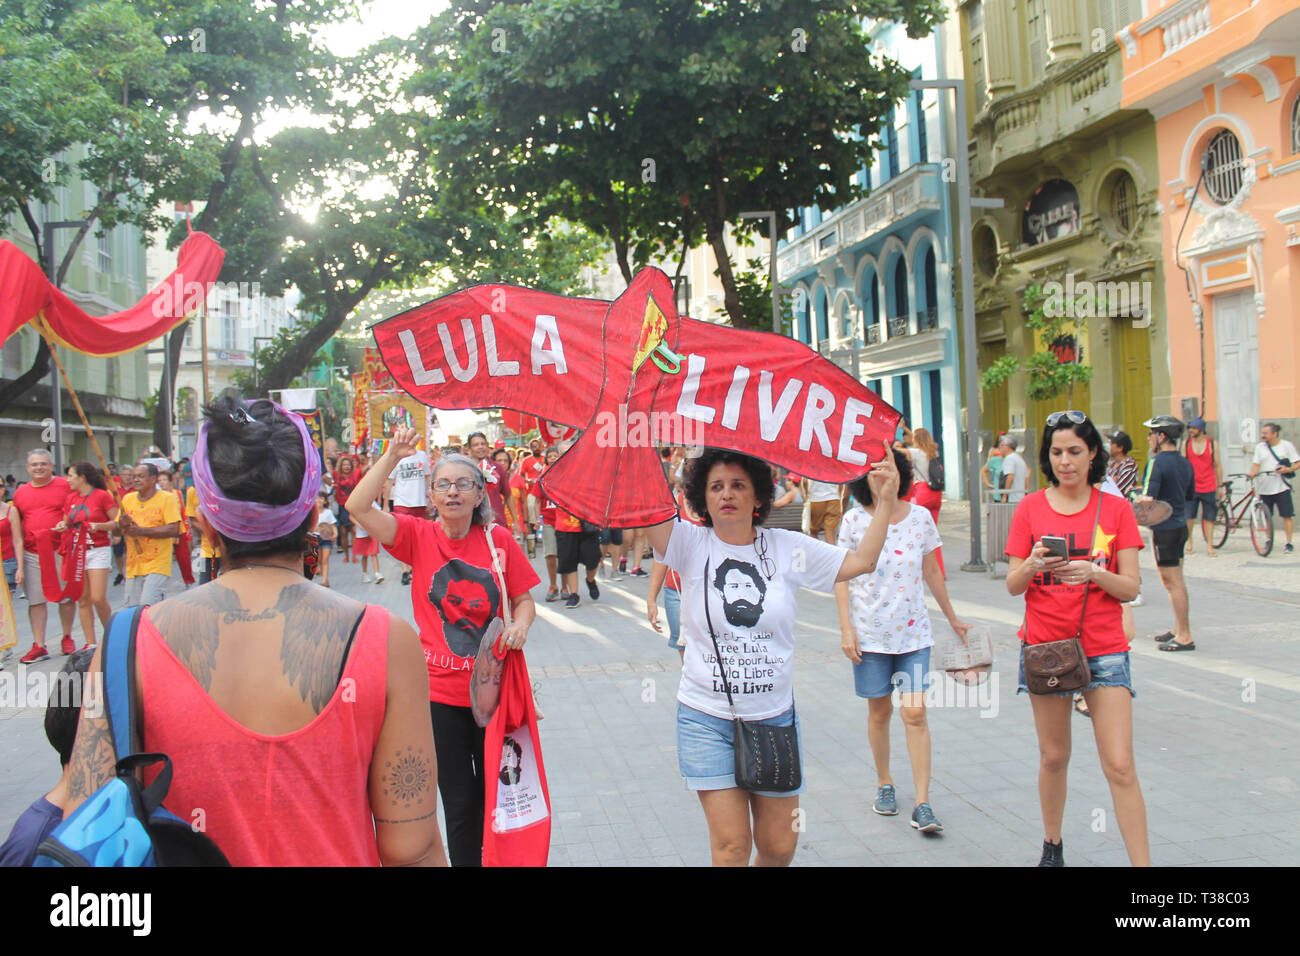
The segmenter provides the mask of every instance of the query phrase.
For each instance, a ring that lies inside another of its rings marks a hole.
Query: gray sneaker
[[[928,803],[921,803],[916,806],[911,817],[911,826],[922,833],[937,832],[942,830],[943,826],[937,819],[932,809]]]
[[[897,815],[896,793],[894,785],[884,785],[879,788],[877,796],[872,808],[875,813],[882,815]]]

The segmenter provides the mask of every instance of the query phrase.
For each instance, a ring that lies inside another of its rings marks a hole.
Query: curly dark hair
[[[891,448],[899,475],[899,485],[897,494],[900,499],[907,494],[913,481],[913,470],[911,456],[906,452],[897,448]],[[848,484],[849,493],[856,501],[864,507],[871,507],[873,503],[873,497],[868,480],[869,472]]]
[[[1045,425],[1043,431],[1039,457],[1040,469],[1047,480],[1055,486],[1060,484],[1053,471],[1050,456],[1052,440],[1055,433],[1064,430],[1069,430],[1085,442],[1090,451],[1095,452],[1090,465],[1088,475],[1088,485],[1100,485],[1105,479],[1110,456],[1104,445],[1102,436],[1089,417],[1079,424],[1072,423],[1067,419],[1061,418],[1055,426]]]
[[[694,512],[700,516],[705,526],[712,527],[713,522],[707,507],[707,487],[709,473],[716,464],[732,464],[740,466],[746,473],[754,489],[757,514],[752,521],[755,526],[761,525],[769,515],[774,497],[774,489],[768,464],[760,459],[730,450],[707,448],[699,457],[691,460],[684,476],[684,490],[687,503]]]

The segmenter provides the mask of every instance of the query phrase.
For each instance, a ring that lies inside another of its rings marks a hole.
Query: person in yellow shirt
[[[179,533],[181,515],[178,499],[174,494],[158,491],[158,467],[143,461],[134,469],[133,478],[134,491],[124,496],[122,511],[118,521],[120,531],[128,541],[124,607],[156,604],[162,601],[172,566],[174,541]]]
[[[205,584],[215,579],[220,573],[220,560],[214,545],[207,536],[200,534],[199,542],[201,558],[201,564],[198,570],[198,584]],[[187,488],[186,495],[185,515],[190,521],[191,527],[198,529],[200,525],[193,520],[199,513],[197,491],[192,484]]]

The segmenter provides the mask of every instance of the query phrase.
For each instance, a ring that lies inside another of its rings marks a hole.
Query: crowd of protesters
[[[661,475],[677,505],[678,518],[636,531],[597,527],[549,500],[544,477],[568,446],[535,439],[516,449],[476,431],[465,442],[426,450],[414,429],[397,428],[377,456],[311,448],[296,418],[274,405],[226,396],[211,405],[193,462],[150,456],[122,470],[77,461],[60,477],[43,449],[27,456],[28,480],[0,502],[6,578],[27,600],[34,644],[21,662],[45,661],[49,603],[56,604],[65,656],[78,651],[71,634],[77,613],[90,654],[109,622],[111,587],[125,584],[121,606],[149,606],[137,676],[160,700],[148,743],[167,750],[183,778],[177,805],[221,807],[229,812],[218,842],[236,863],[442,863],[433,793],[441,795],[451,865],[476,866],[483,859],[485,736],[470,711],[470,666],[493,619],[503,619],[502,648],[523,649],[538,611],[532,591],[547,574],[541,602],[568,610],[601,598],[600,579],[646,577],[645,619],[682,661],[676,723],[680,775],[702,804],[715,865],[788,865],[799,835],[788,823],[804,784],[770,792],[737,788],[733,760],[734,717],[800,733],[793,688],[799,588],[834,594],[856,695],[867,700],[863,737],[876,769],[875,813],[897,815],[899,794],[890,768],[890,722],[899,708],[913,777],[911,826],[926,835],[944,829],[930,801],[931,745],[925,707],[936,635],[925,604],[928,591],[961,642],[970,630],[948,598],[938,522],[945,491],[942,450],[928,430],[902,424],[896,441],[864,477],[843,486],[814,480],[733,451],[660,448]],[[1181,566],[1199,511],[1208,554],[1222,476],[1222,461],[1203,421],[1157,416],[1147,423],[1151,456],[1141,476],[1126,432],[1103,435],[1083,411],[1049,415],[1037,447],[1044,488],[1036,491],[1017,436],[999,434],[980,475],[993,500],[1013,504],[1006,589],[1025,602],[1018,692],[1027,692],[1026,647],[1078,638],[1088,670],[1080,688],[1030,694],[1044,835],[1040,866],[1060,866],[1072,707],[1089,716],[1128,856],[1135,866],[1150,863],[1145,811],[1133,757],[1130,607],[1140,599],[1137,554],[1144,545],[1132,504],[1167,503],[1170,514],[1150,528],[1158,565],[1177,623],[1158,643],[1166,651],[1193,650]],[[66,733],[57,741],[65,776],[23,827],[45,826],[78,804],[112,767],[94,763],[93,735],[106,733],[101,720],[83,716],[75,749]],[[382,584],[381,549],[400,565],[400,586],[410,589],[415,631],[387,611],[330,593],[331,563],[360,563],[362,584]],[[1270,425],[1252,470],[1274,481],[1264,499],[1285,518],[1289,551],[1295,449]],[[220,776],[261,773],[294,799],[267,811],[289,829],[286,841],[267,841],[264,825]],[[360,723],[325,718],[345,674],[381,688],[367,699],[395,702]],[[776,665],[767,684],[741,686],[725,677],[741,647],[759,647]],[[397,808],[384,776],[394,754],[418,754],[412,798]],[[199,624],[215,635],[238,678],[214,685],[194,635]],[[288,642],[304,639],[309,614],[328,652],[311,655],[306,675],[287,664]],[[80,591],[51,580],[51,551],[85,569]],[[293,830],[288,821],[315,812],[329,816],[328,840]],[[222,737],[221,772],[199,771],[212,735]],[[323,761],[331,765],[329,790],[299,768]],[[417,678],[383,664],[388,659],[425,663]],[[271,743],[292,737],[293,758],[272,759]],[[310,552],[319,590],[302,580],[304,553]],[[2,858],[25,860],[12,836]]]

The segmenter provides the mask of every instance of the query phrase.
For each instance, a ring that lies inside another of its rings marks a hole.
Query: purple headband
[[[273,408],[284,414],[294,423],[302,438],[306,467],[302,488],[296,502],[278,506],[226,497],[214,479],[209,462],[207,443],[210,424],[204,422],[191,461],[192,472],[200,513],[223,537],[242,542],[270,541],[288,534],[297,529],[304,521],[314,505],[321,481],[321,467],[320,460],[304,419],[272,402]],[[253,404],[245,401],[244,407]]]

